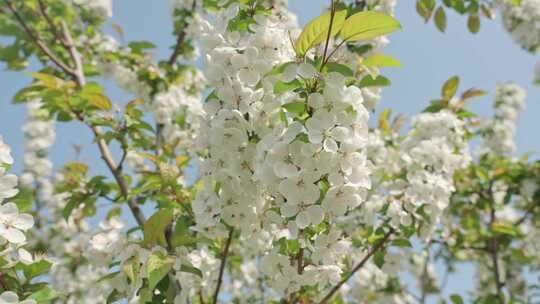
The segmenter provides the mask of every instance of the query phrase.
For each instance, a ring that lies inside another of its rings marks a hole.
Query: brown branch
[[[318,304],[323,304],[328,302],[333,296],[341,287],[343,285],[358,271],[366,264],[371,257],[385,245],[385,243],[389,241],[390,237],[394,232],[394,228],[390,228],[390,229],[384,236],[379,243],[369,250],[366,256],[353,268],[351,272],[346,275],[338,284],[333,287],[330,291]]]
[[[117,165],[116,164],[106,141],[102,137],[101,130],[97,127],[86,123],[86,124],[92,131],[97,142],[100,153],[109,170],[112,174],[120,190],[122,196],[127,199],[128,206],[139,226],[143,226],[146,220],[135,198],[128,199],[129,195],[129,189],[123,174],[122,167]],[[62,20],[62,31],[66,45],[71,57],[75,64],[74,76],[78,86],[82,88],[86,84],[86,80],[84,72],[82,58],[75,46],[68,27],[66,23]],[[74,113],[81,122],[85,123],[85,120],[81,113]]]
[[[57,30],[56,26],[53,21],[47,13],[46,6],[43,0],[38,0],[39,8],[41,15],[43,16],[55,38],[66,47],[67,47],[67,45],[63,37],[59,31]]]
[[[328,32],[326,38],[323,55],[322,62],[320,69],[321,73],[327,61],[327,58],[326,58],[328,50],[330,38],[332,34],[333,20],[334,22],[335,12],[336,10],[334,0],[332,0],[331,3],[330,22]]]
[[[169,58],[168,63],[169,65],[173,65],[177,61],[180,54],[181,49],[182,45],[183,44],[187,34],[186,31],[187,26],[185,26],[180,32],[177,36],[176,44],[173,52]],[[190,16],[195,11],[197,0],[194,0],[191,8],[191,12]]]
[[[495,236],[490,239],[489,245],[488,243],[489,253],[493,264],[494,280],[495,280],[497,296],[500,304],[504,304],[504,295],[503,290],[504,284],[501,280],[499,263],[498,252],[499,247],[498,240],[497,236]],[[490,229],[496,222],[496,216],[493,198],[492,192],[490,186],[490,199],[491,197],[490,204]]]
[[[56,56],[54,52],[52,52],[43,40],[39,36],[35,35],[28,25],[26,23],[22,17],[17,11],[13,3],[9,0],[4,0],[4,2],[8,8],[10,10],[29,37],[33,40],[34,44],[36,44],[41,51],[46,54],[49,59],[56,65],[67,74],[75,78],[75,73],[69,66]]]
[[[229,251],[233,236],[234,232],[234,228],[231,228],[221,257],[221,262],[218,279],[215,291],[214,290],[213,300],[213,304],[217,304],[219,294],[223,279],[224,272],[227,258],[229,254]]]

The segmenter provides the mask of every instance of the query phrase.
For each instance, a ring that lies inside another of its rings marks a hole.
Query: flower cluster
[[[5,244],[6,242],[17,245],[26,242],[26,237],[24,233],[34,225],[33,217],[29,214],[25,213],[19,213],[19,209],[15,203],[9,202],[3,200],[11,198],[18,193],[17,186],[17,178],[15,175],[6,173],[7,167],[14,163],[10,153],[10,148],[4,143],[2,138],[0,136],[0,244]]]
[[[496,88],[494,104],[495,114],[484,129],[483,134],[484,142],[480,151],[483,153],[493,153],[496,155],[508,155],[514,152],[516,148],[515,139],[516,125],[519,114],[525,107],[525,100],[526,94],[524,90],[516,84],[510,83],[499,84]]]
[[[25,124],[22,129],[25,135],[25,153],[24,160],[25,172],[20,178],[22,185],[30,185],[34,182],[40,183],[43,178],[47,178],[52,172],[53,163],[46,157],[46,149],[54,143],[55,137],[54,121],[50,119],[48,111],[42,108],[42,102],[38,100],[27,102],[27,119]]]
[[[497,0],[496,3],[501,11],[503,25],[511,35],[518,45],[529,51],[534,52],[540,45],[540,1],[536,0],[523,0],[518,2],[510,0]]]
[[[112,17],[113,13],[113,0],[64,0],[71,2],[76,5],[80,6],[90,11],[98,16],[102,18]]]

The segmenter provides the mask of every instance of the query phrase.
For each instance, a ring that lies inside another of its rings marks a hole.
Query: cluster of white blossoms
[[[457,170],[466,168],[472,160],[467,142],[465,138],[465,123],[453,113],[446,109],[436,113],[422,113],[413,118],[411,130],[404,140],[401,147],[402,158],[406,172],[406,184],[403,189],[403,210],[421,210],[430,217],[431,225],[427,225],[424,231],[428,232],[437,225],[443,212],[449,204],[450,197],[455,189],[453,181],[454,174]],[[401,224],[408,226],[411,220],[403,215],[400,219]],[[416,218],[422,218],[418,213]],[[399,209],[398,214],[403,212]]]
[[[257,145],[255,138],[262,138],[272,130],[271,123],[278,124],[280,104],[271,93],[272,83],[263,84],[266,88],[255,88],[259,82],[276,64],[282,63],[293,58],[292,49],[287,39],[287,28],[282,25],[287,24],[275,16],[268,17],[256,16],[257,23],[250,26],[254,34],[242,35],[238,32],[227,33],[227,22],[236,15],[238,7],[234,5],[227,9],[211,23],[205,22],[200,40],[202,48],[207,52],[205,67],[205,76],[210,85],[216,89],[205,105],[206,116],[200,132],[199,145],[208,149],[209,157],[199,166],[202,178],[206,184],[205,190],[201,191],[195,201],[192,203],[197,225],[196,229],[202,233],[219,234],[226,233],[220,220],[245,232],[256,230],[265,202],[264,190],[256,181],[254,177],[255,160]],[[218,193],[213,191],[216,181],[220,188]]]
[[[18,180],[16,175],[6,173],[8,166],[13,165],[13,160],[9,146],[4,143],[2,138],[0,135],[0,245],[11,244],[20,245],[26,241],[25,231],[33,227],[34,223],[33,217],[29,214],[25,213],[20,213],[16,204],[12,202],[7,202],[4,200],[14,197],[18,192],[17,186]]]
[[[483,143],[480,150],[481,153],[493,153],[496,155],[506,156],[511,154],[515,151],[516,147],[515,141],[516,125],[520,112],[524,109],[525,105],[526,92],[519,86],[513,83],[505,83],[497,85],[495,92],[494,107],[495,112],[493,117],[488,123],[483,132]]]
[[[496,4],[499,8],[501,12],[503,25],[513,38],[517,44],[528,51],[533,52],[540,46],[540,0],[522,0],[518,2],[511,0],[495,0]]]
[[[80,6],[92,12],[98,16],[105,19],[105,18],[112,17],[113,13],[113,0],[63,0],[72,3],[76,6]]]
[[[155,91],[149,83],[141,79],[140,73],[145,73],[153,75],[152,77],[164,79],[167,77],[162,69],[148,58],[141,59],[136,66],[131,65],[129,57],[132,50],[128,47],[120,47],[114,38],[106,35],[98,35],[90,39],[83,39],[80,44],[90,43],[94,45],[100,59],[94,63],[102,76],[113,81],[122,89],[143,100],[146,108],[153,116],[157,124],[161,125],[163,138],[167,143],[171,143],[183,148],[189,148],[193,139],[193,135],[198,128],[199,118],[203,113],[201,100],[205,84],[205,79],[199,70],[191,68],[186,68],[181,71],[181,75],[177,77],[166,87],[160,87]]]
[[[50,119],[48,111],[42,108],[42,101],[35,100],[27,103],[27,118],[22,130],[25,136],[25,150],[24,161],[25,173],[21,175],[20,182],[24,185],[29,186],[35,182],[39,184],[43,179],[48,177],[52,173],[53,165],[51,161],[46,156],[46,149],[53,145],[56,137],[54,125],[54,120]]]

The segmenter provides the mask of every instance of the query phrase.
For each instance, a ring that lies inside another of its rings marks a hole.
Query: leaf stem
[[[222,285],[224,272],[227,258],[229,254],[229,251],[233,236],[234,232],[234,231],[233,227],[229,230],[229,234],[221,257],[221,262],[220,266],[218,279],[215,291],[214,290],[213,301],[212,303],[217,304],[219,294],[221,286]]]

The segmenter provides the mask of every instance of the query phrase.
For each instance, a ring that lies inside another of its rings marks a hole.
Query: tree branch
[[[493,266],[494,278],[496,286],[496,292],[499,299],[500,304],[504,304],[504,295],[503,288],[504,284],[501,280],[500,274],[500,270],[498,258],[498,251],[499,247],[497,235],[490,238],[488,245],[488,251],[490,255],[492,262]],[[496,221],[497,221],[496,216],[495,204],[494,199],[492,185],[493,187],[493,182],[491,182],[488,189],[489,204],[490,210],[489,226],[491,230]]]
[[[328,302],[332,297],[354,274],[361,269],[376,252],[381,249],[390,238],[390,236],[394,233],[394,229],[390,227],[390,230],[386,233],[381,241],[371,249],[370,249],[365,257],[353,268],[351,272],[346,275],[337,285],[333,287],[330,291],[318,304],[323,304]]]
[[[169,65],[173,65],[177,61],[180,54],[182,44],[183,44],[187,34],[186,31],[187,26],[185,26],[180,32],[177,36],[175,47],[173,52],[169,58],[168,63]],[[193,2],[191,10],[191,15],[195,11],[197,0],[193,0]]]
[[[4,2],[8,8],[12,13],[27,34],[43,53],[45,53],[50,60],[62,70],[67,74],[75,78],[75,72],[52,52],[43,40],[39,36],[35,35],[18,12],[13,4],[10,0],[4,0]]]
[[[48,24],[51,31],[56,39],[66,47],[67,47],[66,43],[63,37],[59,31],[57,30],[56,26],[53,21],[47,13],[46,8],[46,6],[43,0],[38,0],[39,7],[41,15],[42,15]]]
[[[234,232],[234,228],[231,228],[225,245],[223,253],[222,252],[221,263],[219,273],[218,280],[215,291],[214,290],[213,300],[213,304],[217,304],[219,294],[223,279],[224,271],[228,255]]]

